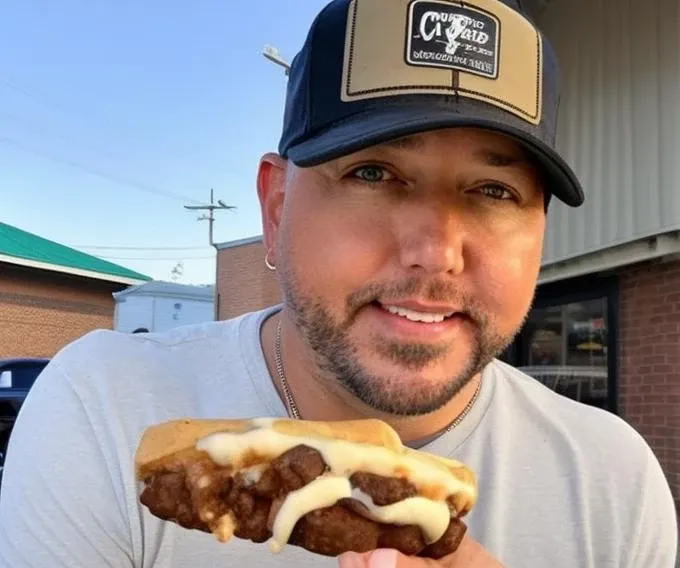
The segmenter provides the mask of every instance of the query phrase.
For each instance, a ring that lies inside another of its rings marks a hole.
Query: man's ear
[[[275,244],[282,217],[288,161],[277,154],[269,152],[261,158],[258,169],[257,182],[258,197],[260,201],[264,244],[269,255],[268,260],[275,265],[276,261],[275,257],[276,249]]]

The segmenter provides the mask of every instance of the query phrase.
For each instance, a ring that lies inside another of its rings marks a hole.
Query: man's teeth
[[[438,323],[451,316],[455,313],[454,311],[443,313],[425,313],[401,307],[393,306],[383,306],[388,312],[408,319],[412,321],[428,323]]]

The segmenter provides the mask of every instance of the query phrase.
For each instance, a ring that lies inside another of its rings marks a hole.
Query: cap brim
[[[468,115],[462,110],[463,105],[417,104],[398,104],[392,103],[374,106],[370,111],[357,114],[289,148],[285,156],[299,167],[312,167],[388,141],[426,131],[454,127],[472,127],[492,130],[509,136],[520,142],[544,171],[546,178],[546,190],[569,206],[578,207],[584,202],[584,195],[580,184],[574,172],[559,154],[536,135],[530,132],[531,124],[525,129],[507,124],[507,114],[499,118],[500,111],[484,104],[488,112],[480,113],[479,105]]]

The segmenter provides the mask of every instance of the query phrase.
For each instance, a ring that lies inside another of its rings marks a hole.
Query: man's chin
[[[399,344],[383,345],[362,357],[361,366],[369,375],[376,377],[383,377],[388,381],[400,382],[407,381],[417,385],[421,384],[442,385],[447,383],[454,377],[465,375],[473,371],[477,371],[479,360],[474,349],[467,346],[459,346],[455,353],[438,346],[430,346]]]
[[[468,381],[455,385],[450,383],[445,386],[425,385],[408,386],[404,385],[384,387],[385,385],[366,385],[354,393],[361,402],[378,413],[395,416],[422,416],[430,414],[439,410],[447,405]]]
[[[363,403],[379,412],[398,415],[421,415],[433,412],[446,405],[478,372],[477,368],[472,369],[464,365],[448,366],[449,372],[444,372],[438,364],[419,370],[415,370],[393,365],[381,365],[365,369],[363,373],[346,377],[344,386]]]

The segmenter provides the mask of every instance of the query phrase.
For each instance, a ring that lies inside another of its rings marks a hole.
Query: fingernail
[[[351,552],[349,552],[344,554],[339,557],[339,568],[365,568],[365,564],[362,559],[361,555]]]
[[[369,568],[397,568],[397,551],[390,549],[381,549],[372,553],[369,563]]]

